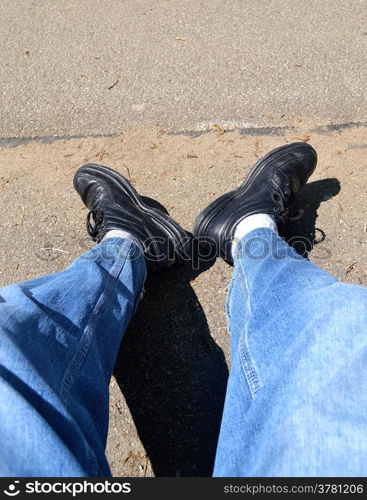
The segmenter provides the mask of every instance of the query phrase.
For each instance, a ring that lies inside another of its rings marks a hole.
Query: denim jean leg
[[[120,238],[111,238],[94,247],[91,251],[76,259],[73,264],[62,272],[5,287],[0,290],[0,382],[2,402],[0,409],[0,438],[2,445],[2,457],[0,461],[0,474],[12,476],[58,476],[109,475],[110,471],[104,452],[108,427],[108,386],[122,336],[133,313],[142,290],[146,274],[145,260],[139,248],[131,241]]]
[[[246,235],[239,244],[234,264],[234,276],[228,297],[227,308],[231,345],[231,367],[214,471],[215,476],[365,476],[367,459],[367,393],[365,389],[367,382],[367,290],[360,286],[343,284],[298,254],[271,229],[258,229]]]

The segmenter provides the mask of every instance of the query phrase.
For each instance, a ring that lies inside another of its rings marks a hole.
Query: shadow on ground
[[[228,372],[224,354],[211,337],[205,315],[190,282],[212,265],[212,261],[202,264],[199,270],[193,270],[190,263],[172,270],[155,274],[145,284],[145,295],[125,335],[115,369],[114,375],[125,397],[141,440],[149,457],[155,476],[210,476],[212,472],[224,401]],[[148,204],[163,209],[158,203],[146,198]]]
[[[307,258],[314,246],[323,242],[326,236],[323,230],[316,227],[317,211],[321,203],[330,199],[338,194],[340,190],[340,182],[335,178],[328,178],[306,184],[296,196],[295,200],[294,209],[301,209],[305,212],[300,219],[290,222],[283,235],[286,241],[295,248],[298,253]]]
[[[189,282],[212,265],[212,260],[195,272],[189,263],[183,267],[154,275],[146,284],[145,296],[125,336],[116,366],[114,375],[125,397],[142,442],[149,457],[156,476],[211,476],[224,401],[228,372],[223,352],[212,339],[204,312]],[[315,228],[317,210],[322,202],[336,195],[340,189],[339,180],[332,178],[311,183],[305,186],[296,198],[296,207],[303,207],[306,213],[299,221],[291,223],[285,236],[290,242],[298,241],[301,253],[307,256],[321,233],[321,240],[325,233]],[[151,200],[146,200],[151,205],[162,208]]]

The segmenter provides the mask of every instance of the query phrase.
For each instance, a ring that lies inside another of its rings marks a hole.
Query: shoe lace
[[[86,219],[86,224],[87,230],[89,234],[92,238],[96,238],[104,222],[104,215],[101,209],[97,207],[92,209],[88,212]]]
[[[290,207],[294,201],[294,194],[289,182],[290,181],[286,181],[281,188],[277,185],[271,195],[272,199],[275,204],[273,210],[277,219],[283,222],[298,220],[302,217],[304,213],[304,209],[297,209],[291,212]]]

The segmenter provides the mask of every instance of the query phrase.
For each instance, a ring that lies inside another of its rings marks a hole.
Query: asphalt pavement
[[[366,121],[367,87],[366,61],[367,49],[367,4],[365,0],[236,0],[125,0],[1,0],[0,45],[2,49],[0,65],[0,138],[114,134],[143,123],[155,124],[174,130],[204,130],[216,123],[229,128],[281,126],[297,123],[326,124]]]

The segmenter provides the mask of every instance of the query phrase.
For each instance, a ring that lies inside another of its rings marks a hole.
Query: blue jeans
[[[231,338],[231,368],[214,472],[218,476],[255,476],[364,475],[367,456],[366,422],[367,418],[366,355],[367,294],[365,288],[342,284],[298,255],[271,230],[261,229],[248,234],[238,246],[227,308]],[[66,270],[53,275],[9,286],[0,290],[0,439],[1,445],[0,474],[11,476],[108,476],[110,472],[104,451],[108,425],[108,385],[121,339],[142,292],[146,271],[145,260],[134,243],[118,238],[107,240],[79,258]]]
[[[258,229],[245,236],[238,246],[234,264],[234,275],[230,288],[227,304],[227,312],[231,341],[231,367],[214,470],[216,476],[367,476],[367,291],[364,287],[343,284],[299,255],[270,229]]]
[[[120,239],[110,239],[97,246],[91,251],[77,259],[72,265],[62,272],[34,280],[8,286],[0,290],[0,441],[1,445],[0,476],[110,476],[110,471],[105,455],[109,407],[109,383],[122,336],[133,313],[144,283],[146,272],[145,260],[134,243]]]

